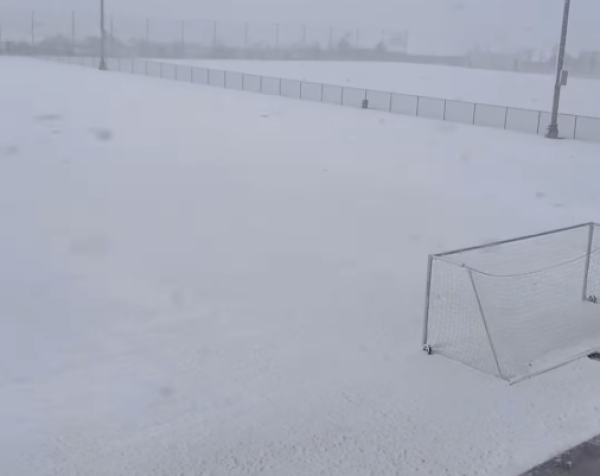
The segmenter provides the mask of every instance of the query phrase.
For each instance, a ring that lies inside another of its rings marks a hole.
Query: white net
[[[436,353],[512,382],[552,369],[600,349],[600,307],[591,301],[596,296],[600,297],[600,227],[591,224],[503,243],[491,244],[479,248],[433,256],[430,280],[428,284],[428,302],[425,343]]]

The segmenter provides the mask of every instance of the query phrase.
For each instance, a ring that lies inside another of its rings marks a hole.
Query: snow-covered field
[[[0,474],[25,476],[188,475],[390,475],[513,476],[600,431],[600,366],[586,359],[514,386],[419,350],[427,253],[600,218],[600,146],[572,141],[551,142],[540,137],[282,99],[22,59],[1,58],[0,63],[0,212],[3,222],[0,237]]]
[[[554,77],[550,75],[529,74],[512,72],[479,70],[456,67],[399,63],[273,61],[207,60],[179,59],[170,62],[181,64],[189,64],[216,69],[315,82],[447,99],[546,111],[551,110],[554,86]],[[562,89],[561,113],[600,117],[600,102],[594,99],[600,97],[600,80],[570,78],[568,86]]]

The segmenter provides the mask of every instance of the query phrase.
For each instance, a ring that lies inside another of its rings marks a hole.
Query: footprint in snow
[[[112,131],[110,129],[102,128],[93,128],[89,130],[91,131],[90,132],[94,137],[94,138],[101,142],[108,142],[112,139],[113,135]]]
[[[13,145],[9,145],[1,149],[1,153],[0,155],[4,155],[6,157],[13,157],[19,154],[19,149],[17,146]]]
[[[108,238],[102,235],[88,235],[90,236],[79,237],[71,243],[70,248],[71,253],[75,255],[91,257],[99,257],[108,254],[110,250],[110,242]]]
[[[35,116],[35,120],[39,122],[54,122],[58,121],[63,118],[62,117],[62,116],[58,114],[48,113],[46,114],[42,114]]]

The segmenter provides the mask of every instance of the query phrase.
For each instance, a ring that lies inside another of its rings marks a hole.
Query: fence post
[[[389,111],[390,113],[392,112],[393,104],[393,100],[394,94],[392,93],[390,93]]]
[[[416,111],[415,115],[418,117],[419,116],[420,106],[420,96],[417,96]]]
[[[324,102],[324,84],[321,84],[320,98],[320,102]]]
[[[477,104],[475,102],[473,105],[473,111],[472,124],[475,125],[476,115],[477,108]]]
[[[577,115],[575,115],[574,136],[574,140],[575,139],[577,138],[577,134],[578,124],[579,116]],[[0,44],[1,46],[1,41]]]
[[[541,111],[538,111],[538,116],[537,129],[536,133],[539,134],[540,130],[541,122]]]
[[[508,107],[505,107],[504,124],[503,129],[506,130],[507,126]]]
[[[258,77],[260,78],[259,82],[259,93],[262,93],[263,91],[263,77],[262,75]]]
[[[444,100],[443,117],[443,121],[446,121],[447,102],[447,100]]]

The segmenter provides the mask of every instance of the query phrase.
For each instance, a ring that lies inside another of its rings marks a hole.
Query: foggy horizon
[[[208,19],[229,22],[261,22],[306,23],[312,25],[354,25],[367,27],[392,28],[409,31],[410,48],[416,52],[428,54],[451,54],[473,48],[501,52],[515,52],[521,49],[550,50],[558,41],[563,4],[562,0],[452,0],[430,0],[426,2],[413,0],[394,1],[388,0],[321,1],[307,0],[231,0],[227,1],[163,0],[106,0],[106,9],[112,15],[169,20],[180,19]],[[598,49],[600,42],[600,30],[594,27],[594,19],[600,18],[600,3],[594,0],[577,0],[572,3],[568,50],[573,52]],[[10,16],[33,9],[42,13],[55,14],[75,10],[78,14],[92,18],[97,14],[99,0],[65,0],[53,2],[52,6],[45,0],[0,0],[0,13],[4,24],[10,23]]]

